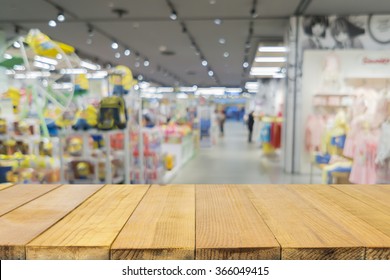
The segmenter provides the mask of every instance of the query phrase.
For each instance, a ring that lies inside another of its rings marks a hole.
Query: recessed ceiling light
[[[132,52],[128,49],[127,48],[124,52],[125,57],[126,56],[129,56],[131,53]]]
[[[139,90],[139,85],[135,85],[134,88],[135,90]]]
[[[248,68],[249,67],[249,63],[248,62],[244,62],[243,65],[244,68]]]
[[[214,76],[214,73],[211,69],[209,72],[208,70],[208,74],[210,77]]]
[[[138,80],[142,81],[143,80],[143,76],[142,75],[138,75]]]
[[[176,20],[177,18],[177,13],[174,11],[172,11],[170,15],[170,19],[172,20]]]
[[[112,48],[115,50],[119,47],[118,43],[116,42],[112,42],[111,47]]]
[[[50,20],[48,23],[49,26],[52,27],[56,27],[57,25],[56,21],[54,20]]]
[[[214,22],[216,25],[221,25],[222,24],[222,20],[220,19],[215,19]]]
[[[229,57],[230,53],[229,55],[229,52],[224,52],[223,56],[226,58]]]
[[[220,44],[225,44],[226,43],[226,39],[224,38],[220,38],[219,41]]]
[[[59,61],[60,60],[62,59],[62,55],[61,54],[57,54],[56,57]]]
[[[122,55],[118,52],[116,53],[115,54],[115,58],[119,59],[121,56]]]
[[[206,67],[208,64],[209,63],[205,60],[203,60],[202,63],[202,65]]]
[[[65,20],[65,16],[63,12],[60,12],[57,17],[57,20],[60,22],[64,22]]]
[[[147,67],[150,65],[149,59],[148,61],[147,58],[144,62],[144,66]]]
[[[17,41],[16,40],[13,44],[14,47],[16,48],[20,48],[21,46],[19,42]]]

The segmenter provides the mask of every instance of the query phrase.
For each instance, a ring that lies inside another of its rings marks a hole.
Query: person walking
[[[247,124],[249,132],[248,139],[249,144],[251,141],[252,143],[252,138],[254,122],[254,111],[251,111],[248,116]]]
[[[226,118],[226,114],[224,110],[225,109],[222,109],[218,111],[217,116],[220,132],[220,136],[223,137],[224,135],[224,125]]]

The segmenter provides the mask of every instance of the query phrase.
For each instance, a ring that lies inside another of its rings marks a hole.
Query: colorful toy
[[[69,143],[67,149],[70,155],[75,156],[81,156],[82,152],[83,142],[82,144],[82,139],[78,137],[72,137],[71,139],[70,137]]]
[[[0,121],[0,134],[4,135],[5,134],[7,133],[7,122],[6,120],[1,118]]]
[[[80,111],[76,113],[76,121],[74,125],[71,127],[75,130],[87,130],[96,127],[97,123],[97,111],[95,107],[91,105],[87,105],[86,109]]]
[[[119,96],[111,96],[101,99],[98,117],[98,129],[103,130],[124,129],[127,124],[127,118],[128,120],[125,102],[123,98]]]
[[[4,98],[8,98],[12,100],[13,108],[15,114],[17,114],[19,112],[20,96],[21,96],[20,91],[19,89],[12,87],[10,87],[7,92],[3,95]]]
[[[130,89],[135,85],[137,84],[137,82],[133,77],[131,70],[128,67],[121,65],[115,67],[110,76],[109,82],[113,85],[113,94],[116,95],[120,95],[127,94]]]
[[[74,90],[75,96],[79,96],[83,95],[87,93],[89,89],[89,82],[85,74],[80,74],[75,76],[75,83]]]
[[[46,35],[37,29],[31,29],[26,38],[26,42],[34,51],[37,55],[49,57],[56,57],[61,49],[65,54],[70,54],[74,53],[75,49],[71,46],[60,42],[53,41]]]

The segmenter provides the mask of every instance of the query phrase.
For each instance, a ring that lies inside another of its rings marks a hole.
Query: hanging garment
[[[322,140],[326,125],[326,122],[323,116],[320,116],[310,115],[307,120],[306,124],[305,133],[305,147],[308,152],[320,151],[321,149]]]
[[[384,164],[385,161],[390,158],[390,123],[385,121],[382,125],[380,135],[378,147],[378,150],[375,162],[380,165]]]
[[[282,124],[279,122],[273,122],[271,126],[271,145],[276,149],[280,148],[281,146],[281,136]]]
[[[354,151],[352,168],[349,180],[353,183],[358,184],[376,184],[377,174],[375,160],[377,152],[377,148],[379,137],[379,132],[376,130],[372,130],[374,131],[361,132],[359,136],[356,141],[355,151]]]

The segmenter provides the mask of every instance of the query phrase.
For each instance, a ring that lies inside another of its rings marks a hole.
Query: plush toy
[[[76,113],[76,121],[72,127],[75,130],[87,130],[96,127],[97,123],[97,110],[94,106],[90,105],[88,105],[85,109],[80,111]]]
[[[72,46],[62,43],[51,40],[49,37],[37,29],[31,29],[26,38],[26,42],[33,50],[37,55],[55,58],[58,53],[60,48],[65,54],[72,54],[76,50]]]

